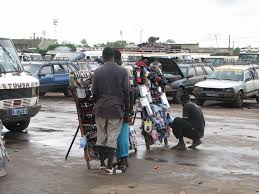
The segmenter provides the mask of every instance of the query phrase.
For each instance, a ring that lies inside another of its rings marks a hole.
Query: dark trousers
[[[198,134],[193,128],[191,124],[188,120],[182,118],[176,117],[172,123],[170,123],[170,127],[172,128],[174,136],[178,139],[181,140],[183,140],[183,137],[186,137],[190,139],[194,140],[198,138]]]

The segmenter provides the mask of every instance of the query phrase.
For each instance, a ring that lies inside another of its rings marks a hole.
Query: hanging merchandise
[[[9,157],[7,152],[5,148],[4,141],[2,139],[1,132],[3,128],[3,125],[1,119],[0,121],[0,177],[5,176],[7,175],[6,166],[6,161],[9,161]]]
[[[138,87],[139,89],[140,97],[146,97],[148,93],[147,86],[143,85],[139,85]]]
[[[152,129],[152,121],[151,120],[148,120],[144,121],[144,131],[148,133],[150,133]]]
[[[161,100],[161,103],[165,105],[166,105],[166,106],[169,110],[170,106],[168,100],[165,93],[162,93],[161,98],[160,96]]]
[[[137,62],[135,71],[137,72],[134,74],[138,76],[137,71],[142,68],[143,71],[146,78],[149,80],[145,82],[145,88],[143,82],[137,82],[140,96],[139,100],[141,105],[141,109],[142,115],[141,113],[142,123],[141,127],[142,129],[142,135],[144,136],[147,149],[150,149],[150,145],[154,143],[159,140],[160,143],[164,142],[166,146],[168,143],[167,138],[169,137],[170,127],[168,123],[169,118],[167,118],[168,111],[170,107],[165,93],[164,92],[165,83],[165,79],[160,69],[159,68],[155,68],[151,66],[145,66],[148,64],[147,60],[152,60],[152,58],[147,58],[146,64],[142,61]]]

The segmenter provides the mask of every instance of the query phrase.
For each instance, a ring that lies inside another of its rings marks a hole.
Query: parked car
[[[194,88],[193,93],[199,105],[203,105],[204,101],[207,100],[228,101],[233,103],[237,107],[242,107],[243,103],[243,99],[248,98],[255,98],[259,104],[259,65],[225,65],[214,69],[216,70],[209,76],[207,80],[197,83]]]
[[[72,62],[66,61],[32,61],[32,62],[28,64],[24,64],[23,66],[25,70],[26,71],[30,73],[35,77],[39,79],[40,83],[40,93],[39,91],[40,96],[44,96],[47,92],[63,92],[65,96],[69,97],[71,94],[70,90],[68,89],[69,83],[69,78],[70,72],[78,70],[76,69],[78,68],[71,63]]]
[[[192,91],[195,84],[206,79],[208,75],[212,73],[214,69],[210,66],[206,64],[192,64],[188,63],[186,64],[179,64],[178,67],[180,68],[176,68],[173,71],[164,67],[163,72],[167,80],[166,91],[168,95],[173,97],[174,102],[179,103],[180,103],[180,96],[185,92],[192,94]]]

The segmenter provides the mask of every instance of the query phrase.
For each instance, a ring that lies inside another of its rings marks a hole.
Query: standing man
[[[113,160],[117,146],[117,138],[120,132],[122,125],[124,117],[127,117],[129,110],[129,96],[128,75],[127,71],[123,68],[117,65],[114,61],[114,53],[112,48],[107,47],[103,50],[102,54],[104,62],[103,66],[95,70],[92,88],[93,97],[97,101],[93,110],[95,117],[97,128],[97,143],[100,159],[101,164],[100,169],[105,169],[105,174],[117,174],[123,171],[113,168]],[[107,155],[108,157],[108,162],[105,168],[105,160]]]
[[[176,146],[172,147],[172,149],[179,150],[185,150],[187,149],[184,142],[183,137],[185,137],[189,138],[193,140],[193,144],[187,148],[194,149],[203,142],[200,140],[204,135],[205,122],[203,114],[199,106],[191,102],[190,96],[188,94],[184,93],[181,97],[181,102],[183,106],[183,113],[182,118],[176,117],[173,122],[169,124],[173,131],[173,133],[178,140],[179,138],[179,142]]]

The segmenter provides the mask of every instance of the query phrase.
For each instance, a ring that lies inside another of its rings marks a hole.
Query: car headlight
[[[193,93],[199,93],[203,92],[203,88],[195,86],[193,90]]]
[[[227,88],[223,90],[223,93],[234,93],[234,89],[232,88]]]

